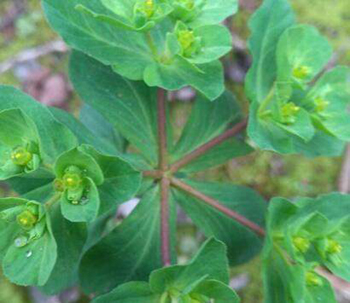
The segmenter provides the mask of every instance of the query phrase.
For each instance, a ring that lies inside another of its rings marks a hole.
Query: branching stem
[[[248,219],[234,211],[228,208],[223,205],[218,201],[204,194],[187,184],[176,178],[171,178],[171,184],[176,187],[182,190],[196,198],[206,203],[228,216],[234,219],[241,224],[247,227],[253,231],[259,236],[264,237],[266,233],[264,229]]]
[[[148,172],[148,174],[160,180],[161,196],[161,248],[162,258],[164,266],[168,266],[171,265],[170,244],[169,216],[169,193],[170,183],[169,179],[164,175],[168,167],[167,160],[167,147],[166,124],[166,93],[163,89],[159,89],[158,92],[157,106],[158,110],[158,127],[159,149],[158,166],[158,170],[154,171]]]
[[[241,122],[235,125],[231,128],[222,134],[213,139],[207,143],[201,146],[195,150],[178,161],[171,165],[170,170],[171,173],[174,173],[194,160],[206,153],[207,151],[226,140],[236,135],[247,127],[247,121],[246,119]]]

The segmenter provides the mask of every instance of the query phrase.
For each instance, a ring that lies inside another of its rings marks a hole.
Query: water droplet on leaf
[[[21,236],[17,238],[14,241],[14,245],[19,248],[22,247],[23,247],[28,244],[28,240],[27,237],[23,236]]]
[[[32,256],[32,251],[27,251],[26,254],[27,259],[28,258]]]

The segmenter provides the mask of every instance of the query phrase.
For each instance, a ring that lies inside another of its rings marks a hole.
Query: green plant
[[[237,11],[237,0],[117,0],[43,0],[44,10],[51,25],[74,50],[71,56],[70,77],[76,90],[85,102],[80,121],[64,111],[44,107],[16,89],[4,86],[0,88],[0,178],[7,181],[22,198],[5,198],[0,200],[1,235],[0,252],[4,273],[11,281],[21,285],[38,285],[45,293],[56,293],[79,282],[85,292],[100,295],[93,302],[148,302],[171,303],[238,302],[238,296],[228,286],[228,267],[246,262],[263,250],[263,270],[266,303],[336,301],[329,282],[317,273],[317,266],[323,266],[345,279],[350,280],[349,247],[349,196],[334,193],[317,199],[299,198],[292,202],[281,198],[272,199],[267,212],[265,200],[251,189],[241,186],[192,180],[192,174],[224,163],[232,158],[249,154],[254,150],[241,134],[248,125],[248,134],[256,147],[282,153],[301,153],[312,157],[320,155],[335,156],[341,153],[350,136],[348,124],[349,68],[337,67],[315,80],[331,57],[331,50],[326,40],[313,27],[295,24],[294,14],[286,0],[266,0],[252,18],[250,25],[252,33],[249,44],[254,61],[246,80],[246,90],[250,103],[249,119],[244,118],[233,95],[224,89],[223,72],[219,59],[231,50],[230,32],[219,23]],[[208,238],[199,252],[187,266],[175,265],[176,202]],[[188,85],[196,89],[199,94],[179,140],[174,143],[167,105],[167,90],[177,90]],[[140,198],[140,202],[130,216],[117,225],[113,219],[118,205],[136,196]]]

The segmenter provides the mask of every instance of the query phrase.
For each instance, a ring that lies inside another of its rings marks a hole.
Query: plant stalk
[[[176,172],[194,160],[206,153],[207,151],[226,140],[236,135],[247,127],[247,118],[234,126],[230,129],[203,145],[198,148],[178,161],[171,165],[170,170],[171,174]]]
[[[168,178],[164,177],[161,180],[161,236],[161,246],[162,258],[164,266],[171,266],[170,240],[169,216],[169,194],[170,182]]]
[[[223,205],[218,201],[198,191],[194,188],[187,184],[176,178],[171,178],[171,184],[176,187],[186,192],[196,198],[206,203],[228,216],[234,219],[241,224],[247,227],[253,231],[259,236],[263,237],[267,234],[264,229],[248,219],[234,211],[228,208]]]

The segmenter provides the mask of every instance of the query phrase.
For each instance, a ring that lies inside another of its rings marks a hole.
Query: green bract
[[[278,1],[274,4],[268,0],[254,16],[251,26],[253,32],[250,45],[255,61],[248,75],[246,86],[252,102],[250,116],[249,135],[261,148],[276,151],[282,153],[303,153],[310,156],[325,155],[336,155],[340,153],[344,145],[343,141],[350,140],[348,123],[349,117],[347,110],[350,93],[346,86],[350,75],[350,70],[345,67],[337,67],[324,74],[322,78],[313,84],[314,79],[322,70],[331,58],[332,51],[326,39],[320,35],[315,28],[305,25],[293,25],[292,13],[284,1]],[[288,12],[289,18],[275,22],[279,30],[270,31],[269,24],[259,23],[270,14],[268,8],[274,6],[276,12],[284,13]],[[268,42],[272,44],[268,50],[268,56],[263,53],[264,47]],[[263,65],[271,64],[267,72],[263,70]],[[265,45],[258,39],[258,32],[262,35],[259,39],[264,39]],[[260,46],[260,54],[254,49]],[[267,29],[262,33],[261,26]],[[327,146],[327,150],[323,148],[323,144]],[[250,90],[256,91],[255,96]]]
[[[14,283],[22,285],[44,285],[47,281],[56,262],[57,254],[57,246],[52,232],[50,219],[46,210],[38,202],[15,198],[0,199],[0,225],[1,229],[0,252],[0,257],[2,261],[3,269],[4,274]]]
[[[214,239],[209,239],[203,245],[201,249],[189,264],[181,266],[173,266],[155,271],[150,275],[149,284],[145,282],[129,282],[118,287],[111,292],[98,298],[93,301],[95,303],[102,303],[117,302],[122,299],[124,303],[147,302],[167,303],[171,302],[192,303],[206,303],[212,300],[219,303],[238,303],[239,299],[235,292],[227,285],[229,280],[228,266],[224,244]]]
[[[105,0],[101,0],[102,4],[111,12],[108,14],[100,14],[96,13],[87,7],[81,4],[76,5],[76,9],[85,13],[91,16],[97,20],[119,28],[141,32],[148,31],[173,11],[172,7],[164,1],[158,0],[125,0],[121,1]]]
[[[265,275],[266,280],[265,287],[268,302],[295,302],[304,298],[305,302],[317,302],[315,297],[316,293],[328,302],[336,302],[334,295],[329,282],[315,272],[316,268],[320,265],[326,266],[329,270],[345,279],[350,280],[349,254],[350,248],[349,224],[350,218],[346,211],[350,204],[350,196],[337,194],[324,195],[318,199],[299,199],[295,204],[284,199],[276,198],[271,201],[268,218],[268,230],[269,236],[265,245],[264,253]]]
[[[224,92],[222,69],[221,63],[217,60],[228,52],[231,48],[231,38],[227,30],[217,24],[230,15],[236,12],[237,6],[237,0],[223,1],[205,1],[202,6],[197,0],[193,5],[184,1],[158,1],[154,0],[110,1],[67,0],[61,1],[43,0],[47,17],[52,25],[72,47],[94,57],[103,63],[112,66],[114,71],[131,80],[143,80],[150,86],[156,86],[171,90],[176,90],[188,85],[192,86],[204,94],[212,101]],[[176,36],[177,20],[182,20],[195,37],[184,34],[180,40],[185,44],[181,46]],[[188,18],[188,12],[192,17]]]
[[[114,205],[108,204],[100,207],[100,196],[105,197],[115,197],[116,202],[123,202],[129,198],[139,187],[139,175],[131,166],[121,159],[116,157],[100,155],[92,146],[84,145],[66,152],[59,157],[55,164],[55,170],[56,178],[54,182],[54,186],[57,192],[61,194],[61,207],[62,213],[69,221],[78,222],[92,221],[96,219],[99,213],[105,212],[111,209]],[[125,186],[129,187],[125,192]],[[134,182],[131,186],[130,182]],[[112,186],[116,188],[111,189]]]
[[[11,109],[0,111],[0,180],[5,180],[15,176],[19,176],[25,174],[33,172],[38,169],[41,161],[40,152],[40,145],[38,133],[35,125],[32,120],[19,109]]]

